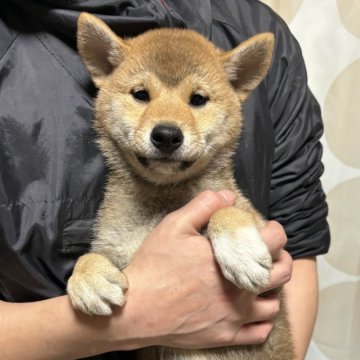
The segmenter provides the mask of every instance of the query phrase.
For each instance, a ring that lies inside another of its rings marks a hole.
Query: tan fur
[[[225,276],[236,285],[257,293],[268,286],[271,257],[257,230],[266,223],[236,186],[233,176],[232,155],[241,131],[241,104],[264,77],[270,65],[274,39],[272,34],[260,34],[248,40],[229,52],[223,52],[198,34],[190,30],[172,29],[153,30],[135,38],[126,40],[120,39],[100,20],[88,14],[82,14],[79,19],[78,45],[81,56],[99,90],[96,105],[95,127],[99,135],[99,144],[106,158],[110,171],[104,200],[97,217],[96,236],[90,253],[80,258],[68,283],[68,292],[74,307],[90,314],[111,315],[111,306],[124,304],[127,283],[121,272],[127,265],[143,240],[166,214],[184,205],[199,192],[208,189],[214,190],[229,189],[237,193],[236,206],[218,211],[211,219],[208,230],[216,258]],[[260,346],[223,348],[204,350],[182,350],[159,347],[144,349],[138,357],[147,360],[176,359],[181,360],[224,359],[287,360],[294,359],[289,328],[283,300],[282,310],[276,321],[276,326],[265,344]],[[179,149],[166,156],[151,144],[150,135],[155,126],[161,124],[171,125],[180,129],[185,138]],[[189,106],[189,100],[194,93],[209,98],[204,106]],[[145,89],[150,97],[150,101],[135,100],[133,93]]]

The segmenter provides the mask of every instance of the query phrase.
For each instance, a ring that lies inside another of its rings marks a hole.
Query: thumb
[[[174,212],[185,226],[190,227],[196,231],[200,231],[204,225],[207,225],[211,217],[214,213],[222,208],[229,207],[235,203],[236,195],[234,192],[227,190],[222,190],[218,192],[207,190],[202,192],[181,208]]]

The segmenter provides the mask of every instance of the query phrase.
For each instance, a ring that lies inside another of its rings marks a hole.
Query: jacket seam
[[[42,38],[38,34],[34,33],[33,34],[52,57],[66,72],[71,78],[74,82],[75,81],[80,87],[81,85],[78,81],[72,74],[65,65],[56,55],[50,48]]]
[[[17,39],[19,35],[19,32],[18,32],[11,41],[10,43],[2,55],[1,54],[0,61],[2,61],[12,47],[14,43]]]

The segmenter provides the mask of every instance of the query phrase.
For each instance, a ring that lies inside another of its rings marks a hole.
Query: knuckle
[[[292,271],[290,270],[288,271],[286,271],[284,275],[284,282],[287,283],[292,279]]]
[[[282,269],[282,279],[284,283],[286,283],[291,280],[292,276],[293,261],[292,260],[291,255],[284,251],[284,255],[285,259],[284,261],[284,265]]]
[[[273,327],[273,324],[267,324],[263,326],[262,327],[258,332],[257,336],[256,341],[257,344],[261,344],[265,343]]]
[[[235,336],[233,332],[229,331],[222,331],[219,335],[217,340],[217,344],[218,343],[224,346],[231,345],[235,342],[234,341]]]
[[[272,229],[272,240],[274,244],[275,247],[279,249],[283,248],[287,243],[287,236],[283,227],[281,224],[275,221],[270,221],[269,224],[271,225]]]
[[[271,311],[271,317],[269,318],[273,318],[275,317],[279,314],[280,310],[280,300],[278,299],[274,304]]]
[[[205,206],[209,208],[213,208],[215,206],[219,206],[222,204],[221,197],[220,195],[213,191],[209,190],[205,190],[199,195],[199,199]]]
[[[177,221],[178,217],[177,210],[168,214],[163,218],[161,222],[164,224],[169,225],[175,224]]]
[[[209,197],[214,196],[216,197],[216,193],[213,191],[208,189],[203,191],[200,193],[200,197],[201,196]]]
[[[180,217],[175,213],[172,213],[168,215],[162,220],[161,225],[158,230],[160,234],[165,236],[168,238],[172,238],[178,234],[182,233],[184,228],[186,227],[186,221],[184,218]]]
[[[186,223],[186,218],[183,216],[181,216],[181,209],[178,209],[168,214],[161,220],[160,224],[162,225],[161,229],[167,233],[169,234],[171,233],[175,233],[179,231],[179,229],[183,228],[185,221]]]
[[[223,205],[222,196],[211,190],[205,190],[195,197],[191,202],[193,207],[199,209],[199,212],[212,214],[218,209],[224,206]],[[185,213],[184,207],[171,212],[163,218],[162,223],[175,226],[184,223],[184,215],[189,215],[189,213]],[[185,216],[186,219],[189,216]]]

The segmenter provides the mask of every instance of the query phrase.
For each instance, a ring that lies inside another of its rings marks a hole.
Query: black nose
[[[154,146],[162,152],[169,153],[173,152],[181,146],[183,142],[184,138],[183,134],[180,128],[175,126],[167,125],[158,125],[154,127],[151,133],[151,141]]]

